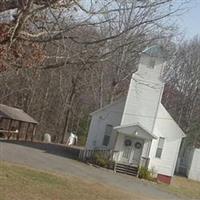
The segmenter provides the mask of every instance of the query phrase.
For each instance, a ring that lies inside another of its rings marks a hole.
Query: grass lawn
[[[58,175],[35,170],[24,167],[3,162],[0,162],[0,200],[65,200],[69,199],[70,200],[121,200],[142,199],[137,196],[133,196],[133,194],[127,193],[112,187],[90,182],[85,181],[81,179],[68,176],[62,176]]]
[[[177,177],[174,177],[172,182],[171,185],[167,186],[161,185],[170,192],[173,193],[177,194],[176,195],[185,197],[189,199],[196,199],[200,200],[200,182],[190,180],[186,178],[182,177],[181,177],[175,176]]]

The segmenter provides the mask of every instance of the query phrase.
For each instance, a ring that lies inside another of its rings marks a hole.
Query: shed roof
[[[7,118],[19,121],[30,123],[36,124],[39,123],[30,116],[22,110],[17,108],[1,104],[0,105],[0,119],[1,117],[3,118]]]

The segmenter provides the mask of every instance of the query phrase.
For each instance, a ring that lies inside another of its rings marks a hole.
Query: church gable
[[[171,116],[169,113],[161,103],[160,103],[157,116],[156,118],[155,129],[159,132],[160,132],[162,137],[168,137],[176,139],[176,138],[185,137],[185,135],[183,131]]]

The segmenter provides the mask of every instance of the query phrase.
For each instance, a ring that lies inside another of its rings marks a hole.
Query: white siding
[[[162,95],[163,88],[163,84],[159,81],[155,82],[157,83],[153,83],[146,81],[142,80],[139,76],[135,74],[132,78],[130,85],[128,94],[124,111],[122,119],[121,125],[126,125],[130,124],[137,123],[139,122],[144,128],[151,132],[152,131],[156,115],[158,106],[160,102],[160,99]]]
[[[157,136],[157,137],[161,137],[165,138],[165,140],[161,158],[157,158],[155,157],[158,144],[158,139],[152,141],[152,144],[150,152],[150,162],[149,169],[153,168],[154,169],[156,173],[165,174],[163,175],[173,176],[177,159],[181,142],[184,135],[183,131],[180,128],[172,118],[163,106],[164,105],[160,104],[156,120],[153,134]]]
[[[158,140],[154,140],[152,143],[152,145],[150,153],[150,162],[149,169],[154,169],[156,173],[162,174],[164,175],[173,176],[174,172],[179,149],[181,143],[181,139],[177,139],[175,140],[169,138],[165,139],[164,147],[162,153],[161,158],[155,158],[157,146],[158,144]]]
[[[93,113],[89,131],[86,144],[86,148],[89,149],[99,148],[102,149],[102,148],[109,149],[113,149],[116,137],[116,133],[114,130],[111,136],[110,142],[108,146],[106,147],[102,145],[103,140],[105,132],[106,125],[109,124],[113,126],[114,127],[120,125],[121,120],[124,107],[125,103],[125,99],[122,99],[117,102],[112,104],[112,105],[106,107],[106,108]]]
[[[190,170],[189,168],[188,178],[198,181],[200,181],[200,149],[195,149],[193,154],[193,158],[192,160]]]
[[[147,55],[144,54],[142,55],[141,56],[140,62],[137,73],[138,74],[146,80],[147,78],[150,81],[154,82],[161,79],[159,78],[162,77],[163,67],[164,69],[165,62],[162,58],[150,57]],[[155,61],[155,65],[152,69],[150,66],[153,60],[154,63]]]

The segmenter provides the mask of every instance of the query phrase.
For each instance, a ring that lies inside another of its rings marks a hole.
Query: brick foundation
[[[167,184],[170,184],[171,182],[172,177],[170,176],[164,175],[162,174],[158,174],[157,177],[157,181],[160,182]]]

